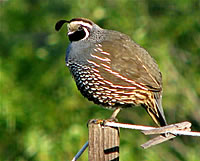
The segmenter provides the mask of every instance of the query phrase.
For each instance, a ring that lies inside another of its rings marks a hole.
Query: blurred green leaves
[[[149,52],[157,61],[163,74],[163,106],[169,123],[179,122],[187,120],[193,123],[193,130],[200,131],[200,49],[199,45],[200,37],[200,4],[199,0],[166,1],[154,0],[146,1],[148,0],[105,0],[101,1],[93,0],[62,0],[58,1],[48,0],[43,1],[35,0],[4,0],[0,2],[0,160],[5,161],[39,161],[70,160],[85,142],[87,139],[87,120],[94,118],[107,118],[111,115],[111,111],[98,107],[85,99],[79,93],[71,76],[65,65],[65,51],[69,42],[66,36],[66,29],[62,28],[61,32],[55,32],[54,27],[55,23],[61,19],[70,19],[76,17],[85,17],[91,19],[101,27],[120,31],[130,35],[131,38],[142,46],[146,48]],[[181,137],[148,150],[144,150],[138,147],[148,139],[148,138],[135,131],[121,130],[121,143],[120,150],[121,160],[139,160],[152,161],[159,160],[166,161],[171,160],[196,161],[200,156],[199,152],[200,146],[198,143],[199,138]],[[118,117],[120,122],[134,123],[148,125],[154,125],[150,118],[142,108],[136,107],[135,108],[123,110]],[[82,160],[87,160],[87,152],[79,159]]]

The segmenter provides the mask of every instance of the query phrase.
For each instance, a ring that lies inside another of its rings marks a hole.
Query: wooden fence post
[[[92,120],[88,122],[89,132],[89,140],[88,159],[90,161],[119,161],[119,145],[120,141],[119,132],[119,128],[117,128],[105,126],[102,125],[102,120]]]

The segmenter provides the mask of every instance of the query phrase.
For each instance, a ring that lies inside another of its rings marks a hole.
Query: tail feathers
[[[164,113],[162,106],[162,94],[160,93],[154,93],[154,96],[157,109],[160,122],[160,126],[166,126],[167,124],[167,123]]]
[[[166,126],[167,124],[165,117],[163,114],[161,114],[159,110],[158,110],[157,114],[151,107],[146,107],[146,109],[148,113],[156,124],[159,126]]]
[[[159,94],[155,93],[154,96],[154,100],[150,100],[156,102],[154,103],[153,103],[155,107],[149,107],[148,105],[144,105],[146,110],[153,120],[158,126],[166,126],[167,124],[164,113],[162,106],[162,96],[158,93]]]

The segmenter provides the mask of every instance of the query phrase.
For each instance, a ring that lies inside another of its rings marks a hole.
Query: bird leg
[[[109,119],[107,120],[110,121],[117,121],[117,118],[116,118],[121,109],[120,108],[116,108]]]

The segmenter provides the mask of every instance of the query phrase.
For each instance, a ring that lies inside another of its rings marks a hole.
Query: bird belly
[[[148,93],[143,91],[144,90],[137,89],[137,87],[131,86],[133,87],[127,86],[123,86],[111,84],[107,80],[103,79],[100,75],[96,73],[88,66],[82,65],[75,63],[69,63],[69,67],[72,74],[76,82],[77,87],[83,96],[87,98],[89,101],[93,101],[96,104],[102,105],[104,107],[113,109],[118,108],[122,108],[141,105],[145,102],[148,96]]]

